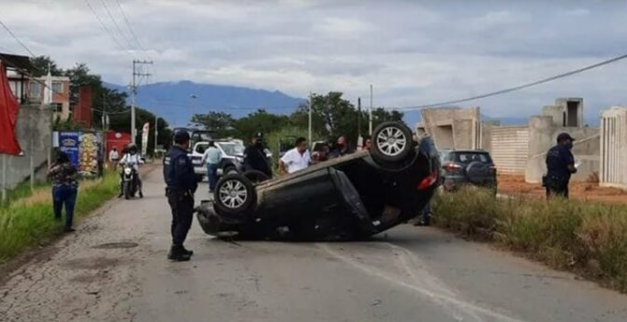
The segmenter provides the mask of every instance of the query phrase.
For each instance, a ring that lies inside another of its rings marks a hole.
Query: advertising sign
[[[83,132],[80,137],[79,152],[79,173],[84,176],[96,176],[98,173],[98,147],[99,139],[95,133]]]
[[[60,150],[66,153],[69,157],[70,161],[75,167],[79,167],[79,146],[80,132],[59,132],[58,137]]]
[[[149,127],[149,123],[147,122],[143,125],[142,134],[142,149],[141,153],[144,157],[147,153],[148,141]]]

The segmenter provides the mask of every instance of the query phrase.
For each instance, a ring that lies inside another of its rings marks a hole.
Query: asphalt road
[[[143,321],[147,322],[222,321],[519,321],[627,321],[627,296],[601,288],[567,273],[557,272],[482,244],[467,242],[433,228],[417,228],[406,224],[368,242],[333,243],[223,242],[205,236],[195,221],[187,246],[196,252],[191,262],[171,263],[165,259],[170,242],[169,231],[170,216],[159,171],[155,171],[145,179],[146,199],[110,202],[97,214],[81,224],[77,232],[42,250],[40,254],[14,273],[0,288],[0,321]]]

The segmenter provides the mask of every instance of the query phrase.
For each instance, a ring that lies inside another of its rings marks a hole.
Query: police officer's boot
[[[191,256],[186,251],[182,246],[178,245],[172,245],[172,246],[168,255],[168,259],[174,261],[189,261]]]
[[[181,246],[182,248],[182,252],[187,255],[191,257],[194,253],[192,250],[188,250],[185,248],[183,247],[185,246]]]

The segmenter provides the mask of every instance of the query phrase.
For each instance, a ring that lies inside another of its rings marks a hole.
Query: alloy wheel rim
[[[222,184],[218,191],[219,191],[219,198],[222,204],[227,207],[231,209],[236,209],[242,206],[246,201],[248,197],[248,193],[246,187],[238,180],[228,180]]]
[[[377,146],[380,151],[386,155],[391,156],[396,156],[400,154],[405,148],[407,144],[407,140],[406,136],[400,128],[394,127],[387,127],[382,129],[377,136]]]

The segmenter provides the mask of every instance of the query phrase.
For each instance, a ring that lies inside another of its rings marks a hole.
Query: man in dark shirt
[[[568,198],[568,186],[571,174],[578,172],[575,166],[574,157],[571,151],[574,139],[567,133],[560,133],[557,138],[557,145],[551,148],[547,153],[546,161],[547,169],[547,173],[543,180],[543,184],[546,189],[546,193],[547,197],[557,196],[561,197]]]
[[[171,232],[172,236],[172,246],[167,258],[174,261],[188,261],[194,253],[184,248],[184,243],[192,223],[194,208],[194,194],[197,188],[198,183],[191,160],[187,155],[189,146],[190,137],[188,131],[177,131],[174,136],[175,145],[165,155],[163,168],[164,178],[167,185],[166,193],[172,214]]]
[[[251,142],[246,148],[244,152],[244,165],[246,170],[256,170],[265,173],[268,177],[272,178],[272,170],[268,161],[266,155],[265,149],[263,143],[263,138],[261,133],[257,133],[256,135],[252,137]]]
[[[340,136],[337,140],[334,150],[330,152],[330,158],[334,158],[341,157],[345,155],[354,153],[355,152],[350,146],[345,136]]]

